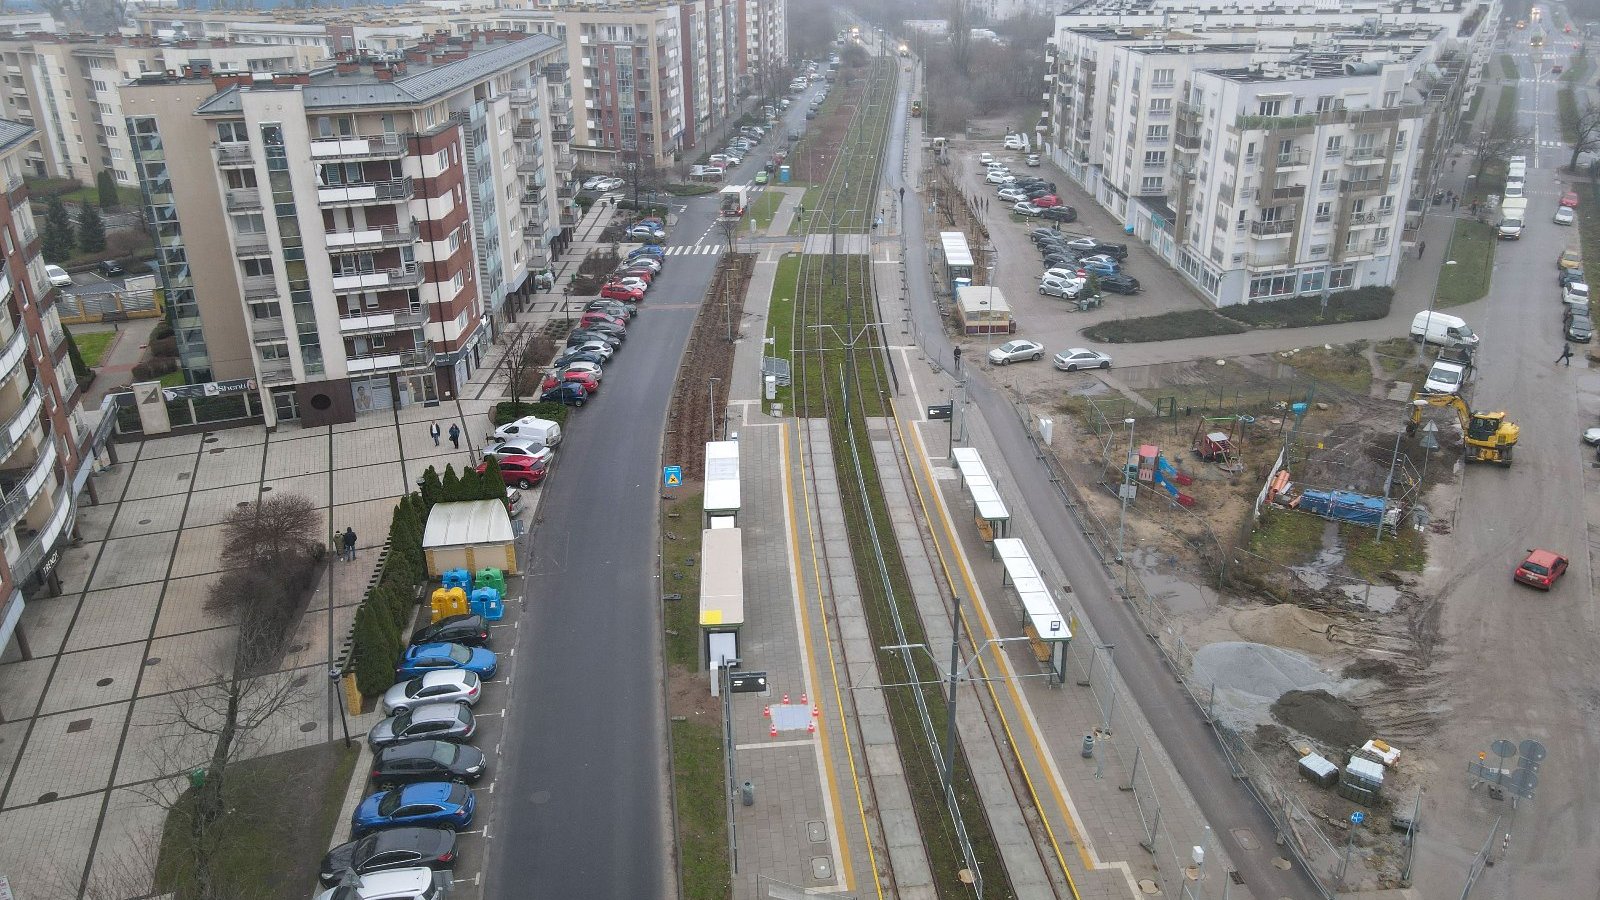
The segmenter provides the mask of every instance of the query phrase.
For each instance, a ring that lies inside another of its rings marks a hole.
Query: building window
[[[1151,84],[1152,88],[1169,88],[1173,86],[1175,82],[1174,74],[1175,70],[1171,68],[1157,68],[1152,71],[1151,80]]]
[[[1329,274],[1329,287],[1333,289],[1350,288],[1353,282],[1354,265],[1348,265],[1330,269]]]
[[[263,361],[272,361],[281,360],[286,361],[290,359],[288,347],[285,341],[257,345]]]
[[[1399,91],[1386,91],[1383,96],[1383,108],[1391,108],[1398,105]]]
[[[1275,117],[1280,115],[1282,101],[1276,99],[1272,100],[1260,100],[1258,108],[1258,115],[1266,117]]]
[[[1167,161],[1167,156],[1166,151],[1159,151],[1154,150],[1145,152],[1144,161],[1145,168],[1165,168]]]
[[[1342,135],[1333,135],[1328,138],[1326,144],[1326,155],[1331,156],[1339,156],[1342,152]]]
[[[274,272],[272,259],[263,257],[252,257],[240,260],[241,267],[246,277],[271,276]]]
[[[1315,222],[1320,223],[1326,223],[1331,221],[1331,202],[1319,202],[1316,207],[1315,212]]]
[[[1325,273],[1321,271],[1303,273],[1301,277],[1300,293],[1316,293],[1322,291]]]
[[[1283,274],[1252,279],[1250,283],[1249,296],[1251,300],[1269,297],[1289,295],[1294,293],[1297,280],[1296,276],[1292,274]]]
[[[1141,193],[1146,194],[1158,194],[1164,192],[1164,178],[1161,176],[1148,176],[1141,179]]]
[[[1155,98],[1150,101],[1149,108],[1149,113],[1153,115],[1158,115],[1167,113],[1171,111],[1173,102],[1171,98]]]
[[[1319,96],[1316,102],[1316,111],[1320,113],[1328,111],[1333,108],[1333,96]]]
[[[1146,140],[1150,142],[1165,142],[1169,136],[1169,126],[1164,124],[1147,126]]]

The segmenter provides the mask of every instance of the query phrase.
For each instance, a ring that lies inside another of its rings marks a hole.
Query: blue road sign
[[[681,466],[663,466],[663,479],[665,487],[672,487],[681,486],[682,482],[682,470]]]

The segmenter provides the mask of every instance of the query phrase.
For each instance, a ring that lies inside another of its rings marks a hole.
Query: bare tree
[[[1579,157],[1584,152],[1600,149],[1600,105],[1596,105],[1585,90],[1580,103],[1574,93],[1572,111],[1564,119],[1568,120],[1562,123],[1571,136],[1572,150],[1568,168],[1576,170]],[[1563,93],[1572,92],[1573,88],[1564,88]]]
[[[279,494],[232,511],[224,522],[224,543],[220,560],[228,567],[276,567],[289,560],[292,555],[305,552],[312,541],[321,521],[319,508],[304,496],[293,494]]]
[[[507,344],[501,363],[502,373],[507,382],[507,392],[514,403],[521,403],[525,390],[528,390],[527,378],[537,367],[534,361],[534,356],[530,351],[532,347],[532,338],[528,329],[524,328],[513,334]]]
[[[1511,156],[1515,150],[1524,145],[1528,138],[1528,129],[1519,127],[1511,120],[1496,120],[1484,131],[1479,133],[1474,145],[1474,152],[1477,158],[1476,177],[1481,181],[1485,167],[1489,161],[1503,162]]]
[[[717,224],[722,232],[727,244],[728,251],[730,254],[736,251],[735,240],[738,228],[742,221],[738,218],[718,218]]]

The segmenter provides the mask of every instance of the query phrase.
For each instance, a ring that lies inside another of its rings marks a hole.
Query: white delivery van
[[[1423,392],[1428,393],[1457,394],[1460,390],[1465,379],[1465,370],[1463,366],[1445,361],[1436,361],[1427,375],[1423,387]]]
[[[1524,180],[1517,178],[1512,178],[1508,177],[1504,189],[1504,196],[1509,199],[1516,198],[1523,198],[1525,194]]]
[[[553,448],[560,444],[562,437],[560,425],[554,421],[528,416],[503,425],[496,429],[492,436],[492,440],[497,441],[515,440],[534,443]]]
[[[1497,227],[1497,236],[1501,239],[1514,240],[1519,239],[1523,229],[1528,201],[1524,198],[1506,198],[1501,204],[1501,219]]]
[[[1410,328],[1411,337],[1415,341],[1436,344],[1449,347],[1462,346],[1475,349],[1480,339],[1460,317],[1434,311],[1424,311],[1418,313],[1414,318]]]
[[[1508,160],[1507,179],[1514,179],[1521,181],[1526,180],[1527,166],[1525,156],[1513,156]]]

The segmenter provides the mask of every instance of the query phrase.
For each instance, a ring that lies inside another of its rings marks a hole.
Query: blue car
[[[469,647],[454,643],[428,643],[408,647],[396,665],[396,675],[399,680],[414,678],[431,671],[446,669],[465,669],[486,680],[493,677],[497,669],[497,658],[494,652],[478,647]]]
[[[1079,259],[1078,266],[1100,276],[1106,276],[1120,273],[1120,266],[1113,260],[1091,258]]]
[[[651,244],[640,247],[630,252],[626,258],[629,262],[641,258],[649,258],[657,260],[663,260],[665,255],[665,248],[659,245]]]
[[[472,822],[476,805],[474,792],[464,785],[454,782],[420,782],[372,794],[361,802],[352,817],[352,833],[356,837],[378,829],[400,826],[444,827],[457,831],[467,828]]]
[[[540,398],[541,402],[562,404],[575,407],[582,407],[588,400],[588,391],[579,384],[572,382],[565,382],[543,393]]]

